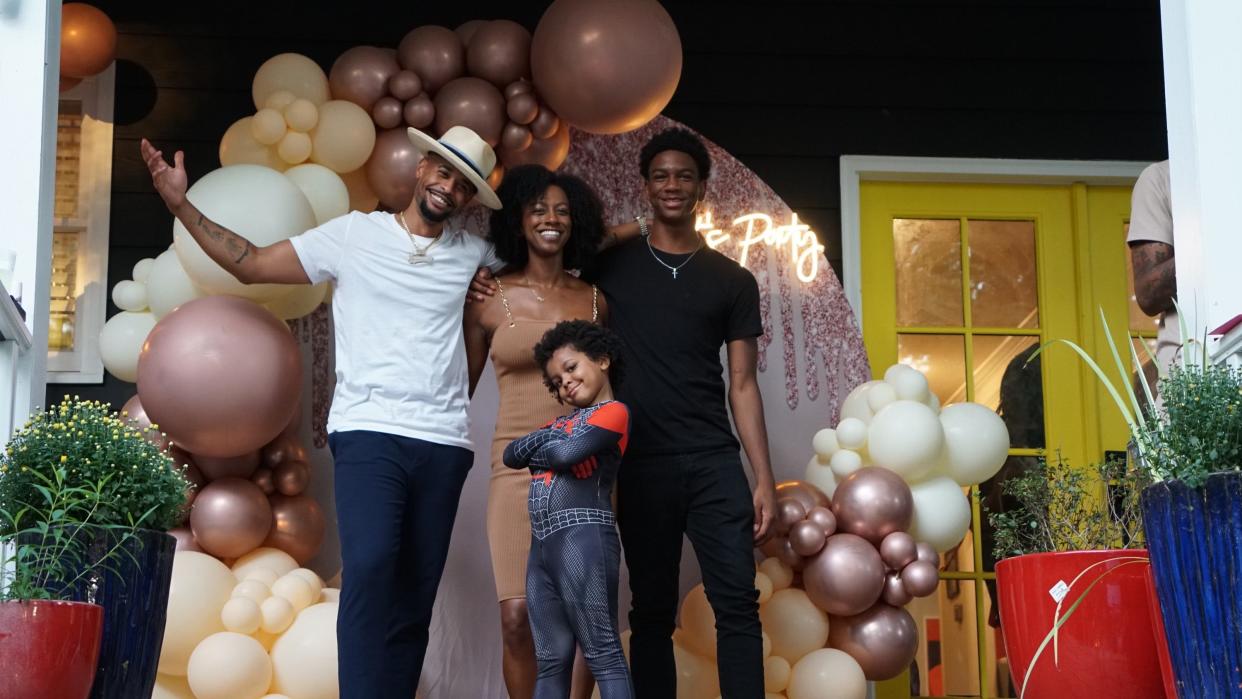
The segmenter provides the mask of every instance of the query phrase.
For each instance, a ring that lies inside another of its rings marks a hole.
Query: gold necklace
[[[404,216],[404,212],[397,212],[396,218],[409,237],[413,251],[408,257],[408,263],[412,265],[429,264],[435,260],[428,253],[435,244],[439,242],[441,234],[438,234],[427,246],[420,248],[416,240],[417,236],[413,234],[405,220]]]
[[[541,296],[535,289],[537,288],[530,281],[527,275],[524,274],[523,280],[525,285],[531,292],[538,302],[542,303],[546,301],[545,297]],[[548,288],[553,290],[556,286],[554,285]]]

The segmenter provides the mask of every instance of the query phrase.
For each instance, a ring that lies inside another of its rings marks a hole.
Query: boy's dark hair
[[[520,269],[526,266],[530,254],[522,229],[522,223],[526,208],[554,185],[564,190],[569,203],[572,226],[569,239],[563,251],[564,257],[563,264],[566,269],[581,269],[590,263],[605,234],[602,205],[596,193],[581,179],[572,175],[550,171],[538,164],[519,166],[507,171],[497,192],[503,207],[490,213],[487,237],[494,245],[497,256],[510,267]]]
[[[705,145],[699,137],[687,129],[673,127],[661,132],[652,137],[642,149],[640,157],[640,170],[644,180],[649,179],[650,164],[657,154],[667,151],[677,151],[685,153],[694,160],[698,168],[700,180],[708,180],[711,169],[711,158]]]
[[[555,352],[563,347],[569,346],[595,360],[607,358],[611,361],[608,371],[609,381],[614,388],[622,382],[624,375],[624,367],[621,350],[621,342],[617,335],[605,327],[586,320],[561,321],[545,333],[533,349],[535,361],[543,374],[545,386],[560,400],[558,390],[546,371],[546,367]]]

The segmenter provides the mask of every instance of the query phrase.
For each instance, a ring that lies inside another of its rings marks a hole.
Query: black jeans
[[[683,532],[689,537],[701,568],[706,595],[716,616],[718,664],[722,699],[762,699],[764,695],[762,645],[753,557],[753,508],[751,492],[737,451],[694,453],[626,459],[619,470],[618,519],[632,590],[631,629],[631,666],[637,699],[672,699],[676,694],[676,672],[671,641],[679,602],[678,578]]]

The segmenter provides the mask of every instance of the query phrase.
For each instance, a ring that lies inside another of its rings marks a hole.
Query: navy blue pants
[[[474,457],[471,450],[378,432],[346,431],[331,434],[329,442],[335,461],[335,493],[343,568],[337,629],[340,699],[410,699],[415,695],[426,651],[432,609],[445,563],[461,490]]]

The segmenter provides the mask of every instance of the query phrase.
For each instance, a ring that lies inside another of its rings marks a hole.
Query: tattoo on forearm
[[[206,219],[201,212],[195,225],[203,234],[213,240],[221,243],[234,264],[240,264],[250,253],[254,246],[244,238]]]

